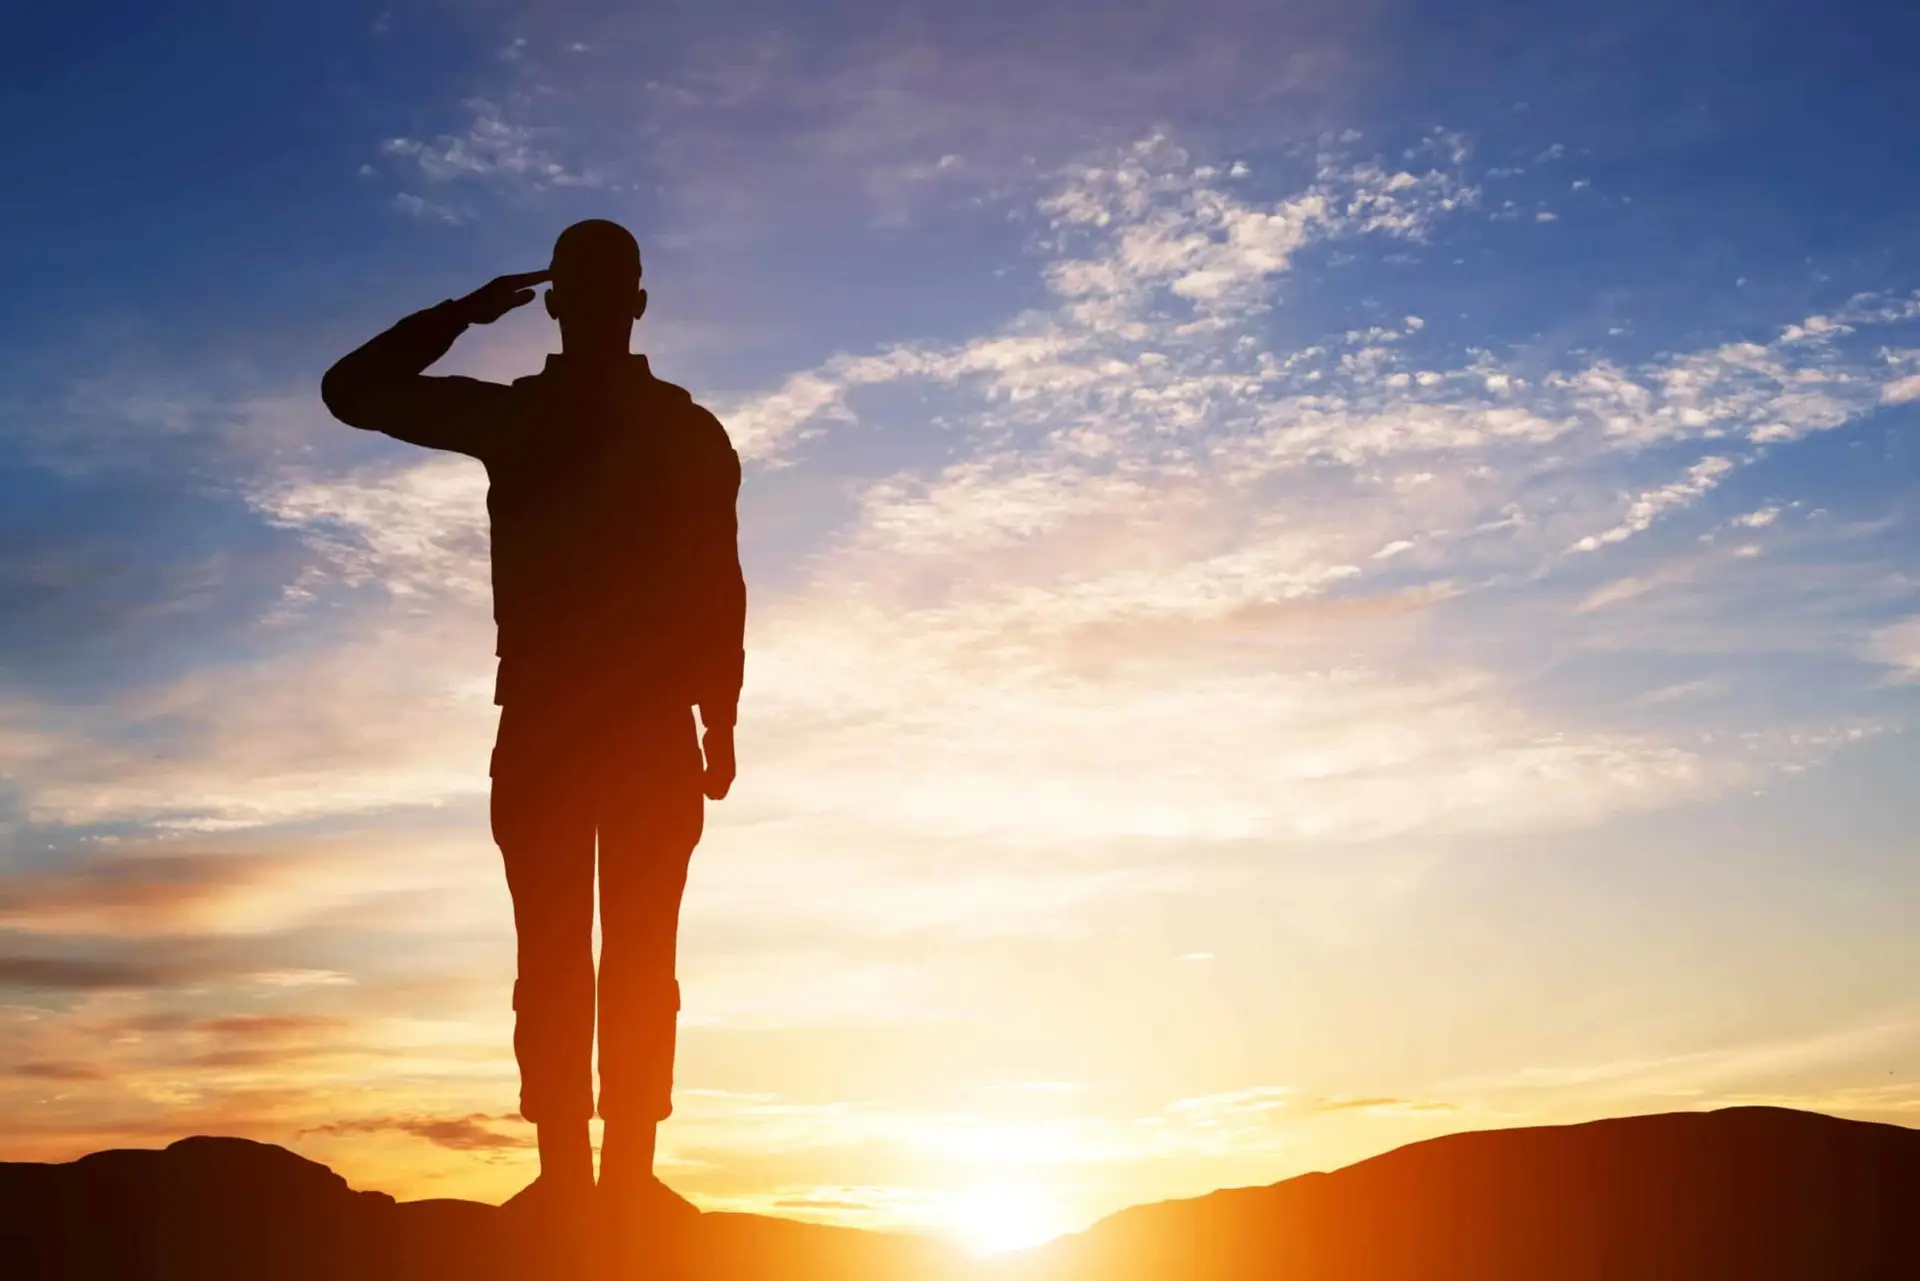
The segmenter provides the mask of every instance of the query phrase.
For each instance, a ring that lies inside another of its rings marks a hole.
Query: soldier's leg
[[[593,1110],[591,1063],[595,1010],[595,981],[592,951],[594,828],[591,793],[572,764],[578,757],[577,735],[565,721],[534,707],[504,707],[493,762],[492,830],[504,860],[516,924],[518,968],[514,992],[514,1047],[522,1078],[521,1113],[540,1129],[543,1172],[573,1181],[592,1176],[587,1126]]]
[[[600,817],[601,948],[599,986],[600,1113],[607,1123],[601,1176],[641,1177],[650,1172],[653,1128],[670,1113],[679,994],[675,971],[679,911],[691,855],[702,829],[701,761],[689,711],[667,722],[640,722],[624,735],[620,775],[609,786]]]

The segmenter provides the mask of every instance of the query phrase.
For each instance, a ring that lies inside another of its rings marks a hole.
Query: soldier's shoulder
[[[713,412],[695,400],[691,392],[678,384],[655,378],[655,390],[670,407],[672,415],[682,428],[701,445],[732,450],[732,443],[724,426]]]

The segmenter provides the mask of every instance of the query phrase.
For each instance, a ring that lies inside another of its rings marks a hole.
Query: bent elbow
[[[331,415],[340,422],[358,428],[365,426],[361,412],[363,397],[358,395],[350,374],[343,372],[341,364],[335,364],[322,378],[320,388],[321,400]]]

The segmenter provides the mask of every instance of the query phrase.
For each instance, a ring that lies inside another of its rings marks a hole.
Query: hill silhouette
[[[1920,1131],[1777,1108],[1737,1108],[1711,1112],[1651,1115],[1572,1125],[1456,1134],[1410,1145],[1335,1172],[1127,1210],[1019,1261],[1020,1281],[1294,1280],[1331,1281],[1753,1281],[1920,1278]]]
[[[671,1215],[666,1257],[621,1267],[555,1240],[556,1233],[483,1203],[448,1199],[400,1202],[381,1192],[353,1191],[339,1174],[277,1146],[234,1138],[191,1137],[159,1150],[104,1150],[65,1164],[0,1163],[0,1281],[228,1281],[439,1281],[544,1281],[572,1276],[653,1276],[660,1273],[715,1279],[838,1278],[860,1281],[939,1275],[951,1252],[922,1239],[732,1213]]]
[[[737,1214],[681,1212],[666,1218],[660,1253],[640,1260],[557,1258],[553,1239],[491,1206],[452,1200],[399,1203],[383,1193],[354,1191],[333,1171],[273,1145],[198,1136],[159,1150],[103,1151],[67,1164],[0,1164],[0,1276],[9,1281],[265,1278],[371,1281],[423,1278],[684,1277],[688,1281],[907,1281],[911,1278],[1003,1278],[1007,1281],[1441,1281],[1723,1280],[1920,1278],[1920,1131],[1779,1109],[1743,1108],[1456,1135],[1411,1145],[1334,1172],[1123,1211],[1083,1233],[1013,1259],[972,1263],[932,1241]]]

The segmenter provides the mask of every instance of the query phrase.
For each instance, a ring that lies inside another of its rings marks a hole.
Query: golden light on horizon
[[[983,1256],[1006,1254],[1039,1246],[1070,1230],[1055,1196],[1030,1173],[1015,1171],[978,1182],[958,1192],[944,1204],[941,1216],[947,1234],[972,1254]]]
[[[176,321],[150,335],[49,313],[0,411],[0,509],[21,550],[0,564],[0,1160],[58,1160],[205,1133],[268,1139],[398,1199],[506,1200],[540,1165],[514,1052],[517,925],[491,812],[497,645],[488,464],[332,422],[318,371],[404,313],[549,253],[531,213],[590,198],[643,227],[657,304],[638,333],[654,367],[716,413],[745,467],[735,522],[751,594],[736,787],[704,811],[676,926],[672,1109],[656,1148],[660,1178],[702,1209],[920,1237],[1000,1263],[1129,1208],[1333,1170],[1439,1134],[1724,1104],[1780,1104],[1908,1125],[1920,1114],[1917,875],[1897,854],[1920,815],[1909,722],[1920,722],[1920,527],[1900,501],[1920,487],[1919,274],[1806,286],[1797,252],[1714,297],[1683,256],[1642,265],[1699,293],[1628,300],[1596,244],[1651,249],[1649,201],[1673,186],[1665,161],[1639,176],[1509,116],[1329,129],[1311,148],[1291,117],[1218,132],[1182,106],[1127,119],[1106,69],[1058,113],[971,104],[972,85],[1050,93],[1073,68],[946,52],[924,102],[890,36],[873,66],[720,37],[644,95],[666,150],[631,169],[632,53],[653,57],[652,25],[590,19],[590,0],[559,41],[519,38],[451,102],[393,101],[326,145],[367,157],[334,213],[348,240],[313,243],[306,213],[262,241],[251,187],[207,212],[251,211],[239,243],[265,256],[177,312],[182,241],[115,308]],[[506,384],[541,368],[560,336],[538,305],[470,328],[434,371]],[[417,243],[361,224],[370,192],[399,203]],[[1706,245],[1721,263],[1739,203]],[[55,274],[49,300],[96,296]]]

